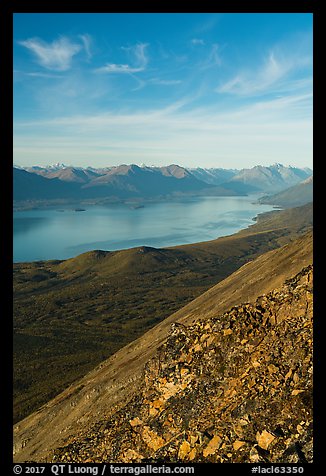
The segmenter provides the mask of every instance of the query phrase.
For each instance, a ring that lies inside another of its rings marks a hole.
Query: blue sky
[[[105,13],[69,14],[20,14],[14,14],[14,163],[21,166],[62,162],[69,165],[98,167],[126,163],[153,165],[179,164],[190,167],[213,167],[236,168],[251,167],[258,164],[269,165],[276,162],[301,167],[312,167],[312,14],[251,14],[247,13],[213,14],[182,13],[178,14]]]

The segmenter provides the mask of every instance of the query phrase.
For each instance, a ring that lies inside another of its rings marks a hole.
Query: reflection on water
[[[30,231],[35,231],[37,228],[47,226],[49,219],[46,217],[20,217],[18,218],[14,217],[13,226],[14,235],[22,234],[26,234]]]
[[[156,247],[164,247],[210,240],[233,233],[253,223],[252,218],[262,212],[272,210],[271,206],[251,203],[258,197],[205,197],[186,201],[151,203],[142,208],[132,209],[122,204],[104,207],[93,206],[80,213],[67,209],[60,213],[56,210],[33,210],[14,213],[14,262],[51,259],[65,259],[86,251],[94,249],[115,250],[144,245]]]

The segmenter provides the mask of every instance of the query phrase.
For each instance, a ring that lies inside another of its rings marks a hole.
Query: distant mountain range
[[[194,169],[189,169],[192,174],[198,179],[206,183],[214,185],[220,185],[224,183],[229,181],[232,177],[239,173],[239,170],[235,169],[211,168],[192,168]]]
[[[313,176],[311,176],[299,183],[291,187],[276,194],[271,195],[262,197],[259,202],[263,204],[269,204],[279,206],[285,208],[293,207],[297,207],[313,201]]]
[[[61,164],[43,167],[37,166],[22,168],[14,167],[14,201],[36,200],[71,199],[77,200],[107,198],[120,200],[134,198],[144,199],[180,195],[201,195],[205,194],[219,196],[244,195],[255,192],[279,192],[308,178],[312,175],[312,170],[284,166],[278,163],[268,167],[260,166],[241,170],[216,168],[204,169],[205,168],[187,169],[174,164],[162,167],[152,167],[132,165],[122,165],[97,169],[90,167],[85,168],[68,166]]]
[[[298,183],[312,175],[312,170],[305,168],[304,169],[293,167],[286,167],[277,163],[268,167],[258,165],[250,169],[243,169],[232,177],[229,182],[232,183],[240,183],[249,186],[249,185],[257,190],[274,193],[285,189]]]

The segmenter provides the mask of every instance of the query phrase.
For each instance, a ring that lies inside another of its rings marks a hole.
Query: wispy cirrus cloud
[[[227,93],[242,96],[249,96],[258,95],[267,92],[273,92],[279,88],[284,90],[285,85],[285,81],[289,81],[288,86],[291,90],[291,84],[290,77],[291,73],[303,66],[308,62],[302,57],[296,57],[293,55],[286,57],[279,55],[272,51],[271,51],[260,67],[254,71],[241,71],[229,80],[217,87],[215,91],[221,93]]]
[[[130,47],[121,47],[131,57],[132,65],[128,64],[124,64],[108,63],[102,67],[96,69],[95,72],[102,73],[113,73],[130,74],[141,72],[145,70],[147,66],[148,62],[148,57],[146,53],[146,50],[148,46],[148,43],[139,43],[134,46]]]
[[[63,76],[59,74],[46,73],[42,72],[31,72],[18,70],[14,70],[14,75],[20,76],[24,76],[40,78],[53,78],[55,79],[60,78]]]
[[[96,69],[95,72],[102,73],[135,73],[140,72],[144,70],[144,67],[133,67],[127,64],[107,64],[104,66]]]
[[[200,45],[204,46],[205,45],[205,41],[203,39],[197,38],[193,38],[191,41],[192,44],[195,45]]]
[[[82,34],[78,36],[81,40],[83,44],[84,49],[88,60],[90,60],[92,57],[92,37],[88,34]]]
[[[194,32],[196,34],[208,33],[209,32],[215,29],[215,28],[220,20],[221,16],[220,14],[213,14],[208,15],[205,15],[203,21],[202,21],[195,27]]]
[[[22,41],[17,42],[29,50],[33,54],[40,65],[47,69],[55,71],[65,71],[70,69],[73,57],[81,51],[83,47],[81,44],[75,43],[65,37],[61,37],[57,40],[55,40],[51,43],[48,43],[38,38],[32,38]]]
[[[109,111],[101,114],[68,116],[45,120],[16,123],[15,150],[17,158],[24,157],[41,158],[45,155],[53,157],[60,154],[63,161],[73,155],[79,160],[88,160],[90,156],[95,160],[112,160],[117,163],[121,160],[133,162],[138,159],[149,163],[177,160],[180,164],[186,159],[188,165],[198,166],[199,157],[205,157],[206,164],[215,164],[219,159],[236,167],[245,159],[248,164],[257,165],[264,158],[265,162],[274,163],[276,157],[287,162],[307,164],[312,150],[311,95],[298,95],[287,98],[264,100],[248,105],[239,106],[232,110],[221,111],[215,105],[190,109],[188,106],[194,101],[195,97],[184,97],[167,105],[149,110],[123,110]]]
[[[153,84],[166,86],[170,86],[177,85],[182,83],[182,80],[178,79],[165,79],[157,78],[153,78],[149,80],[148,81],[148,82]]]
[[[121,47],[121,49],[125,51],[130,55],[132,59],[134,58],[137,63],[141,65],[146,66],[148,62],[148,58],[146,52],[146,48],[150,45],[147,43],[139,43],[135,45],[128,47]]]
[[[220,54],[220,45],[216,43],[215,43],[211,45],[209,52],[206,58],[199,64],[199,68],[202,70],[208,69],[212,67],[219,66],[220,66],[222,62]]]

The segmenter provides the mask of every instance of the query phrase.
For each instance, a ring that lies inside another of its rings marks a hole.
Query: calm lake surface
[[[145,245],[155,247],[164,247],[210,240],[223,236],[232,234],[254,223],[252,219],[259,213],[272,210],[271,206],[251,203],[257,200],[257,196],[245,197],[204,197],[192,199],[145,204],[144,208],[131,209],[127,204],[104,206],[91,206],[84,211],[76,212],[73,208],[62,210],[56,209],[21,211],[14,212],[14,262],[56,259],[66,259],[87,251],[96,249],[109,250],[122,249]]]

